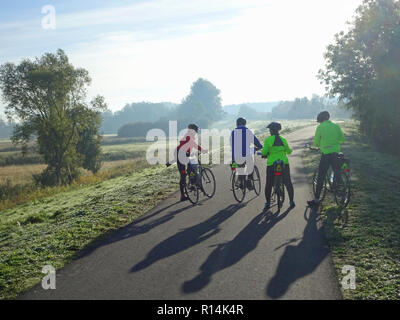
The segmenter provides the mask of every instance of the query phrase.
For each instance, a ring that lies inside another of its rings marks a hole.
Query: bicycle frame
[[[337,161],[340,161],[340,172],[345,176],[346,186],[347,184],[346,200],[344,203],[340,203],[341,206],[346,207],[350,200],[351,191],[350,176],[351,172],[350,167],[350,160],[345,158],[342,152],[338,154]],[[329,176],[329,170],[325,178],[325,182],[323,182],[323,189],[322,200],[324,199],[327,191],[333,193],[335,196],[335,200],[339,206],[339,200],[336,199],[339,197],[337,187],[336,185],[335,172],[332,167],[332,171]],[[315,178],[318,173],[318,167],[314,173],[313,184],[313,189],[315,186]],[[321,152],[319,148],[313,148],[309,146],[306,146],[309,150]],[[312,190],[315,192],[315,189]]]

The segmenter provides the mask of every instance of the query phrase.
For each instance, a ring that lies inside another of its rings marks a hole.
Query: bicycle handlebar
[[[263,156],[261,152],[257,152],[257,155],[261,156],[264,160],[265,158],[266,160],[267,156]]]
[[[311,145],[307,144],[306,143],[305,148],[306,148],[312,151],[316,151],[319,152],[320,150],[320,148],[312,147]]]

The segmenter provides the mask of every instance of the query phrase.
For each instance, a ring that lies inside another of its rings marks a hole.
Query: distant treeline
[[[154,129],[159,129],[163,130],[167,135],[169,131],[169,120],[160,120],[156,122],[141,122],[129,123],[122,126],[118,131],[118,138],[139,137],[145,137],[149,131],[149,130]],[[177,133],[186,128],[187,128],[188,124],[194,122],[202,128],[207,128],[208,122],[203,119],[196,121],[192,121],[192,119],[181,119],[177,121]]]
[[[271,118],[271,116],[270,112],[264,112],[258,111],[252,107],[251,108],[251,104],[242,104],[239,109],[237,113],[236,118],[241,117],[243,117],[247,120],[254,120],[252,121],[259,120],[267,120]]]
[[[170,103],[159,103],[142,102],[136,103],[128,104],[121,110],[114,113],[108,110],[102,114],[103,120],[101,130],[104,134],[108,134],[115,133],[123,126],[128,123],[139,122],[155,122],[164,117],[168,117],[171,112],[177,105]]]
[[[148,131],[155,128],[160,129],[167,133],[169,130],[169,121],[178,121],[178,132],[186,127],[190,123],[195,123],[202,128],[208,128],[211,123],[222,119],[224,115],[221,104],[220,90],[207,80],[199,78],[192,86],[190,93],[179,105],[167,104],[144,103],[134,104],[127,106],[121,111],[113,115],[115,123],[113,126],[109,126],[107,130],[104,127],[104,133],[116,133],[111,130],[117,130],[119,138],[132,137],[145,137]],[[117,123],[122,125],[117,128]],[[104,122],[103,126],[107,125]]]
[[[274,107],[280,103],[278,102],[260,102],[254,103],[248,103],[231,105],[227,105],[223,107],[223,110],[228,114],[236,116],[242,111],[242,112],[245,110],[240,110],[244,107],[257,112],[266,113],[270,112],[273,108]]]
[[[311,99],[305,98],[298,98],[292,101],[288,101],[265,103],[251,103],[239,105],[232,105],[228,107],[221,108],[220,103],[219,92],[211,83],[207,82],[208,88],[200,93],[195,91],[198,84],[194,84],[195,93],[192,92],[180,105],[176,105],[157,103],[135,103],[128,105],[122,110],[114,114],[109,113],[108,122],[103,123],[103,128],[113,121],[114,125],[109,127],[109,131],[104,130],[105,133],[114,132],[116,126],[120,123],[125,123],[117,128],[118,138],[141,137],[145,137],[148,131],[155,128],[160,129],[167,133],[169,130],[169,120],[176,120],[178,123],[178,131],[184,129],[189,123],[194,122],[203,128],[207,128],[214,122],[222,119],[243,117],[249,120],[298,119],[315,119],[319,112],[326,110],[330,112],[333,118],[350,118],[352,113],[336,100],[331,100],[315,95]],[[199,79],[201,85],[205,80]]]
[[[292,101],[285,101],[280,103],[272,109],[270,116],[273,119],[286,119],[290,120],[295,119],[311,119],[315,118],[322,111],[329,111],[332,117],[333,118],[337,118],[346,119],[352,117],[352,112],[345,108],[344,104],[338,102],[334,100],[330,101],[320,96],[314,95],[311,99],[305,98],[298,98]]]
[[[346,119],[352,117],[352,112],[346,109],[343,103],[339,103],[336,99],[328,99],[315,95],[310,100],[306,97],[302,98],[297,98],[292,101],[284,101],[277,103],[273,103],[275,106],[270,109],[267,104],[264,104],[265,110],[258,108],[257,110],[249,104],[244,104],[240,105],[236,115],[236,117],[244,117],[248,120],[262,120],[285,119],[289,120],[304,119],[314,119],[322,111],[328,110],[332,117],[338,119]]]

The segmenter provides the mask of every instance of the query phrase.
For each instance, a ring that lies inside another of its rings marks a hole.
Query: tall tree
[[[220,90],[215,87],[210,81],[200,78],[192,84],[190,94],[183,100],[181,105],[177,107],[177,118],[186,118],[195,120],[200,119],[208,123],[222,119],[223,112],[221,103]]]
[[[0,86],[2,90],[4,100],[7,104],[6,113],[9,118],[17,122],[12,137],[13,142],[22,144],[25,151],[28,141],[32,138],[36,138],[39,148],[39,153],[42,154],[48,166],[40,177],[39,181],[44,184],[64,184],[72,181],[78,174],[78,168],[82,167],[95,172],[100,168],[100,138],[97,133],[101,122],[101,113],[106,107],[103,97],[98,96],[89,103],[86,102],[86,89],[91,80],[87,71],[70,64],[67,56],[62,50],[58,50],[56,54],[48,53],[32,61],[27,59],[16,65],[12,63],[6,63],[0,67]]]
[[[396,0],[364,0],[362,5],[357,9],[356,16],[348,32],[341,32],[335,36],[335,43],[329,46],[325,55],[326,63],[325,68],[319,72],[319,77],[326,85],[327,89],[332,96],[339,96],[361,121],[361,131],[378,145],[388,151],[400,153],[396,147],[400,138],[400,6],[400,2]]]

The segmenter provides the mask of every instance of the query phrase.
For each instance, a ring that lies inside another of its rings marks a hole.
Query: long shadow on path
[[[307,224],[304,230],[302,240],[298,245],[291,245],[287,246],[280,260],[276,273],[269,283],[266,289],[267,296],[276,299],[280,298],[286,293],[290,286],[292,284],[299,279],[313,272],[325,258],[329,253],[329,249],[327,245],[323,228],[318,228],[317,221],[318,214],[317,210],[311,210],[310,216]]]
[[[128,225],[122,228],[117,230],[106,236],[102,235],[90,245],[81,251],[77,253],[76,258],[81,258],[89,255],[101,247],[129,238],[142,234],[149,232],[150,230],[163,224],[173,219],[177,215],[193,207],[191,204],[175,210],[171,211],[165,215],[159,218],[150,221],[145,224],[140,224],[140,223],[153,217],[160,214],[165,211],[176,205],[180,204],[180,202],[176,202],[166,207],[160,209],[148,215],[144,215],[144,216],[137,219]]]
[[[210,218],[203,222],[189,228],[185,229],[163,241],[156,246],[150,251],[145,259],[132,267],[131,272],[137,272],[147,267],[160,260],[176,254],[183,251],[204,241],[216,234],[220,231],[219,225],[228,219],[239,210],[245,206],[245,204],[239,205],[230,205],[226,208],[220,211]]]
[[[209,256],[203,265],[200,267],[201,273],[193,279],[184,283],[181,290],[185,293],[191,293],[199,291],[209,284],[213,274],[237,263],[249,253],[257,247],[258,243],[275,225],[286,217],[291,210],[288,210],[279,215],[279,212],[273,214],[270,212],[263,212],[255,217],[234,239],[226,243],[219,244]]]

